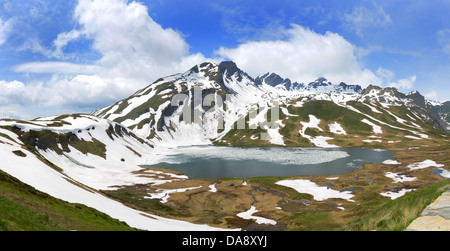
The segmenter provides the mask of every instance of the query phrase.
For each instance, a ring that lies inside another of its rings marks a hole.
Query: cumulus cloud
[[[185,71],[194,65],[207,60],[201,53],[189,54],[189,45],[185,42],[183,34],[169,28],[164,28],[153,20],[148,14],[147,7],[140,3],[121,0],[79,0],[73,14],[74,21],[78,24],[76,29],[60,33],[53,42],[54,49],[44,48],[38,40],[26,45],[26,49],[30,49],[34,52],[38,52],[49,58],[68,59],[64,49],[69,43],[84,39],[92,40],[92,49],[99,53],[100,59],[92,64],[80,64],[69,62],[51,61],[30,62],[14,66],[13,71],[28,73],[46,73],[52,76],[49,80],[24,83],[18,81],[8,82],[0,82],[3,91],[0,95],[0,100],[4,100],[4,105],[13,103],[31,107],[65,107],[70,106],[75,109],[81,107],[91,107],[95,109],[108,105],[129,95],[151,83],[159,77]]]
[[[98,63],[102,68],[101,75],[111,77],[140,79],[146,82],[167,74],[187,70],[182,68],[183,62],[201,60],[205,59],[201,54],[189,55],[189,46],[185,41],[182,34],[170,28],[164,28],[153,20],[148,14],[147,7],[142,4],[135,2],[128,3],[123,0],[110,0],[106,1],[92,0],[80,0],[74,12],[74,17],[83,29],[76,34],[82,33],[93,40],[93,48],[100,52],[102,56]]]
[[[135,89],[140,88],[163,76],[187,70],[194,64],[207,60],[201,53],[189,54],[189,46],[184,39],[183,34],[170,28],[164,28],[150,17],[146,6],[134,1],[129,3],[125,0],[79,0],[74,11],[73,17],[78,27],[72,30],[58,34],[53,42],[54,50],[42,47],[39,42],[30,43],[25,49],[31,49],[35,52],[39,52],[50,58],[67,59],[64,48],[70,43],[82,39],[92,40],[92,49],[99,53],[100,59],[92,64],[78,64],[66,62],[33,62],[17,65],[14,69],[19,72],[40,73],[91,74],[101,78],[114,87],[113,83],[127,78],[131,83],[136,84]]]
[[[368,69],[363,69],[359,64],[355,55],[355,47],[341,36],[337,33],[329,32],[322,34],[317,33],[309,29],[296,24],[291,24],[291,28],[283,30],[286,39],[259,41],[252,41],[244,43],[235,48],[227,48],[221,47],[215,54],[232,60],[236,62],[240,68],[255,76],[271,71],[295,81],[307,83],[313,81],[319,77],[325,77],[330,81],[338,83],[342,81],[351,84],[358,84],[365,86],[372,84],[381,84],[381,79]]]
[[[0,83],[0,104],[8,104],[10,100],[14,100],[19,103],[23,102],[25,93],[26,93],[26,86],[22,82],[14,80],[15,81],[7,81],[1,80]]]
[[[200,53],[192,54],[183,34],[170,28],[164,28],[150,17],[146,6],[140,3],[123,0],[79,0],[73,13],[75,25],[74,29],[60,33],[54,40],[51,49],[43,47],[37,39],[25,45],[26,49],[41,53],[49,58],[68,59],[65,50],[69,43],[87,40],[92,42],[91,48],[100,56],[97,61],[84,64],[57,61],[39,62],[30,62],[14,66],[15,72],[51,74],[52,78],[46,81],[38,80],[25,83],[17,81],[0,81],[0,110],[21,111],[13,104],[23,107],[22,111],[36,110],[57,109],[61,111],[66,107],[70,107],[72,111],[87,111],[76,109],[81,107],[89,112],[115,102],[130,95],[139,89],[144,87],[160,77],[184,71],[199,63],[206,61],[216,61],[220,59],[209,59]],[[294,81],[308,83],[320,77],[325,77],[334,83],[345,82],[349,84],[358,84],[364,87],[370,84],[380,85],[384,83],[389,83],[404,88],[414,83],[416,77],[393,82],[393,73],[386,69],[381,68],[375,73],[361,66],[357,59],[355,46],[336,33],[328,32],[321,34],[293,23],[288,29],[277,25],[277,36],[255,41],[247,41],[234,48],[222,47],[215,52],[218,57],[235,61],[239,67],[254,76],[269,72],[275,72]],[[0,31],[6,25],[0,21]]]
[[[48,116],[48,114],[56,115],[64,113],[83,112],[91,112],[106,104],[111,104],[117,101],[117,97],[121,95],[125,92],[135,92],[136,90],[127,80],[118,81],[112,89],[111,84],[107,82],[100,77],[95,75],[78,75],[74,77],[58,74],[53,74],[50,80],[42,81],[33,81],[25,84],[19,81],[0,81],[0,114],[3,117],[7,117],[12,114],[21,114],[21,116],[16,116],[12,118],[30,119],[39,116]]]

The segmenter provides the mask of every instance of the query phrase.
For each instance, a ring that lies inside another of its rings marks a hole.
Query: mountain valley
[[[195,66],[185,72],[161,78],[127,98],[88,114],[68,114],[26,121],[5,119],[0,120],[0,153],[4,162],[0,167],[2,171],[39,191],[61,200],[91,207],[136,229],[152,230],[402,230],[406,228],[439,193],[449,188],[450,144],[450,117],[449,102],[440,103],[427,100],[417,91],[405,94],[392,87],[350,85],[345,83],[334,84],[322,77],[308,84],[293,82],[274,73],[269,73],[253,78],[239,68],[234,62],[226,61],[218,64],[207,62]],[[275,176],[235,178],[194,179],[164,166],[150,167],[145,165],[162,163],[163,157],[178,148],[194,146],[280,148],[284,147],[329,148],[367,148],[394,152],[393,158],[380,163],[364,163],[363,167],[348,173],[335,175]]]

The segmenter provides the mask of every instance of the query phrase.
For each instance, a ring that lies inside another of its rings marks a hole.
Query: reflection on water
[[[385,150],[358,148],[323,148],[279,147],[229,147],[205,146],[203,147],[188,147],[176,149],[171,155],[167,155],[161,162],[153,165],[146,165],[152,167],[165,167],[182,172],[190,178],[220,178],[231,177],[242,178],[268,176],[325,175],[332,175],[348,173],[356,169],[362,168],[363,163],[382,163],[384,160],[392,158],[393,152]]]

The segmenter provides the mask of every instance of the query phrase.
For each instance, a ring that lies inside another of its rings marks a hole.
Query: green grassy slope
[[[301,136],[299,132],[302,128],[302,123],[309,122],[309,115],[312,115],[321,121],[318,126],[323,130],[321,131],[315,128],[306,128],[305,134],[313,137],[320,136],[330,137],[327,143],[345,147],[389,148],[400,142],[414,141],[409,137],[418,137],[414,132],[426,134],[432,138],[436,137],[441,139],[446,133],[433,127],[420,119],[412,120],[415,116],[404,107],[391,107],[385,110],[380,106],[375,108],[382,112],[374,112],[366,105],[362,103],[353,101],[347,102],[348,106],[361,112],[345,108],[330,101],[314,100],[306,103],[299,107],[291,106],[285,107],[291,116],[286,115],[282,112],[279,113],[279,121],[281,121],[280,133],[286,146],[304,147],[309,146],[315,146],[306,138]],[[269,146],[272,144],[267,140],[260,140],[260,134],[268,132],[260,126],[254,129],[250,129],[248,124],[249,116],[247,115],[245,122],[245,129],[232,129],[220,140],[213,142],[217,145],[250,146]],[[329,124],[338,123],[345,131],[347,135],[340,135],[330,132]],[[380,127],[382,133],[376,134],[373,131],[372,126],[362,122],[363,119],[368,120]],[[267,114],[267,121],[273,122],[270,118],[270,111]],[[404,120],[404,124],[399,122],[398,119]],[[295,104],[294,100],[291,104]]]
[[[32,187],[23,183],[0,170],[0,231],[65,231],[69,230],[90,231],[124,231],[135,230],[123,222],[112,218],[105,214],[96,210],[80,204],[69,203],[55,198],[36,190]]]
[[[360,218],[336,229],[340,231],[366,231],[370,230],[387,231],[399,231],[403,230],[415,219],[420,216],[420,215],[425,208],[435,200],[444,192],[450,189],[450,180],[449,179],[430,185],[406,194],[398,199],[390,201],[365,214]]]

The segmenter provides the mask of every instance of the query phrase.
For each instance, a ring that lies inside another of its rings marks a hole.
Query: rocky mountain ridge
[[[185,72],[161,78],[133,95],[112,105],[93,112],[93,115],[121,123],[133,130],[140,136],[165,142],[171,141],[175,143],[185,141],[191,145],[193,138],[196,144],[206,143],[224,136],[238,120],[247,117],[251,111],[257,109],[261,110],[265,107],[283,106],[294,100],[306,102],[312,100],[326,100],[341,104],[351,101],[361,102],[369,104],[378,104],[387,109],[392,106],[405,107],[419,117],[439,129],[450,130],[450,124],[444,119],[447,113],[437,106],[431,106],[419,92],[404,94],[392,87],[384,88],[372,85],[364,89],[358,85],[349,85],[345,83],[333,84],[324,78],[320,78],[308,84],[293,82],[274,73],[269,73],[253,78],[243,71],[234,62],[226,61],[218,64],[207,62],[195,66]],[[182,123],[189,115],[192,121],[197,118],[203,123]],[[178,98],[177,104],[174,104],[174,96]],[[196,87],[200,94],[194,93]]]

